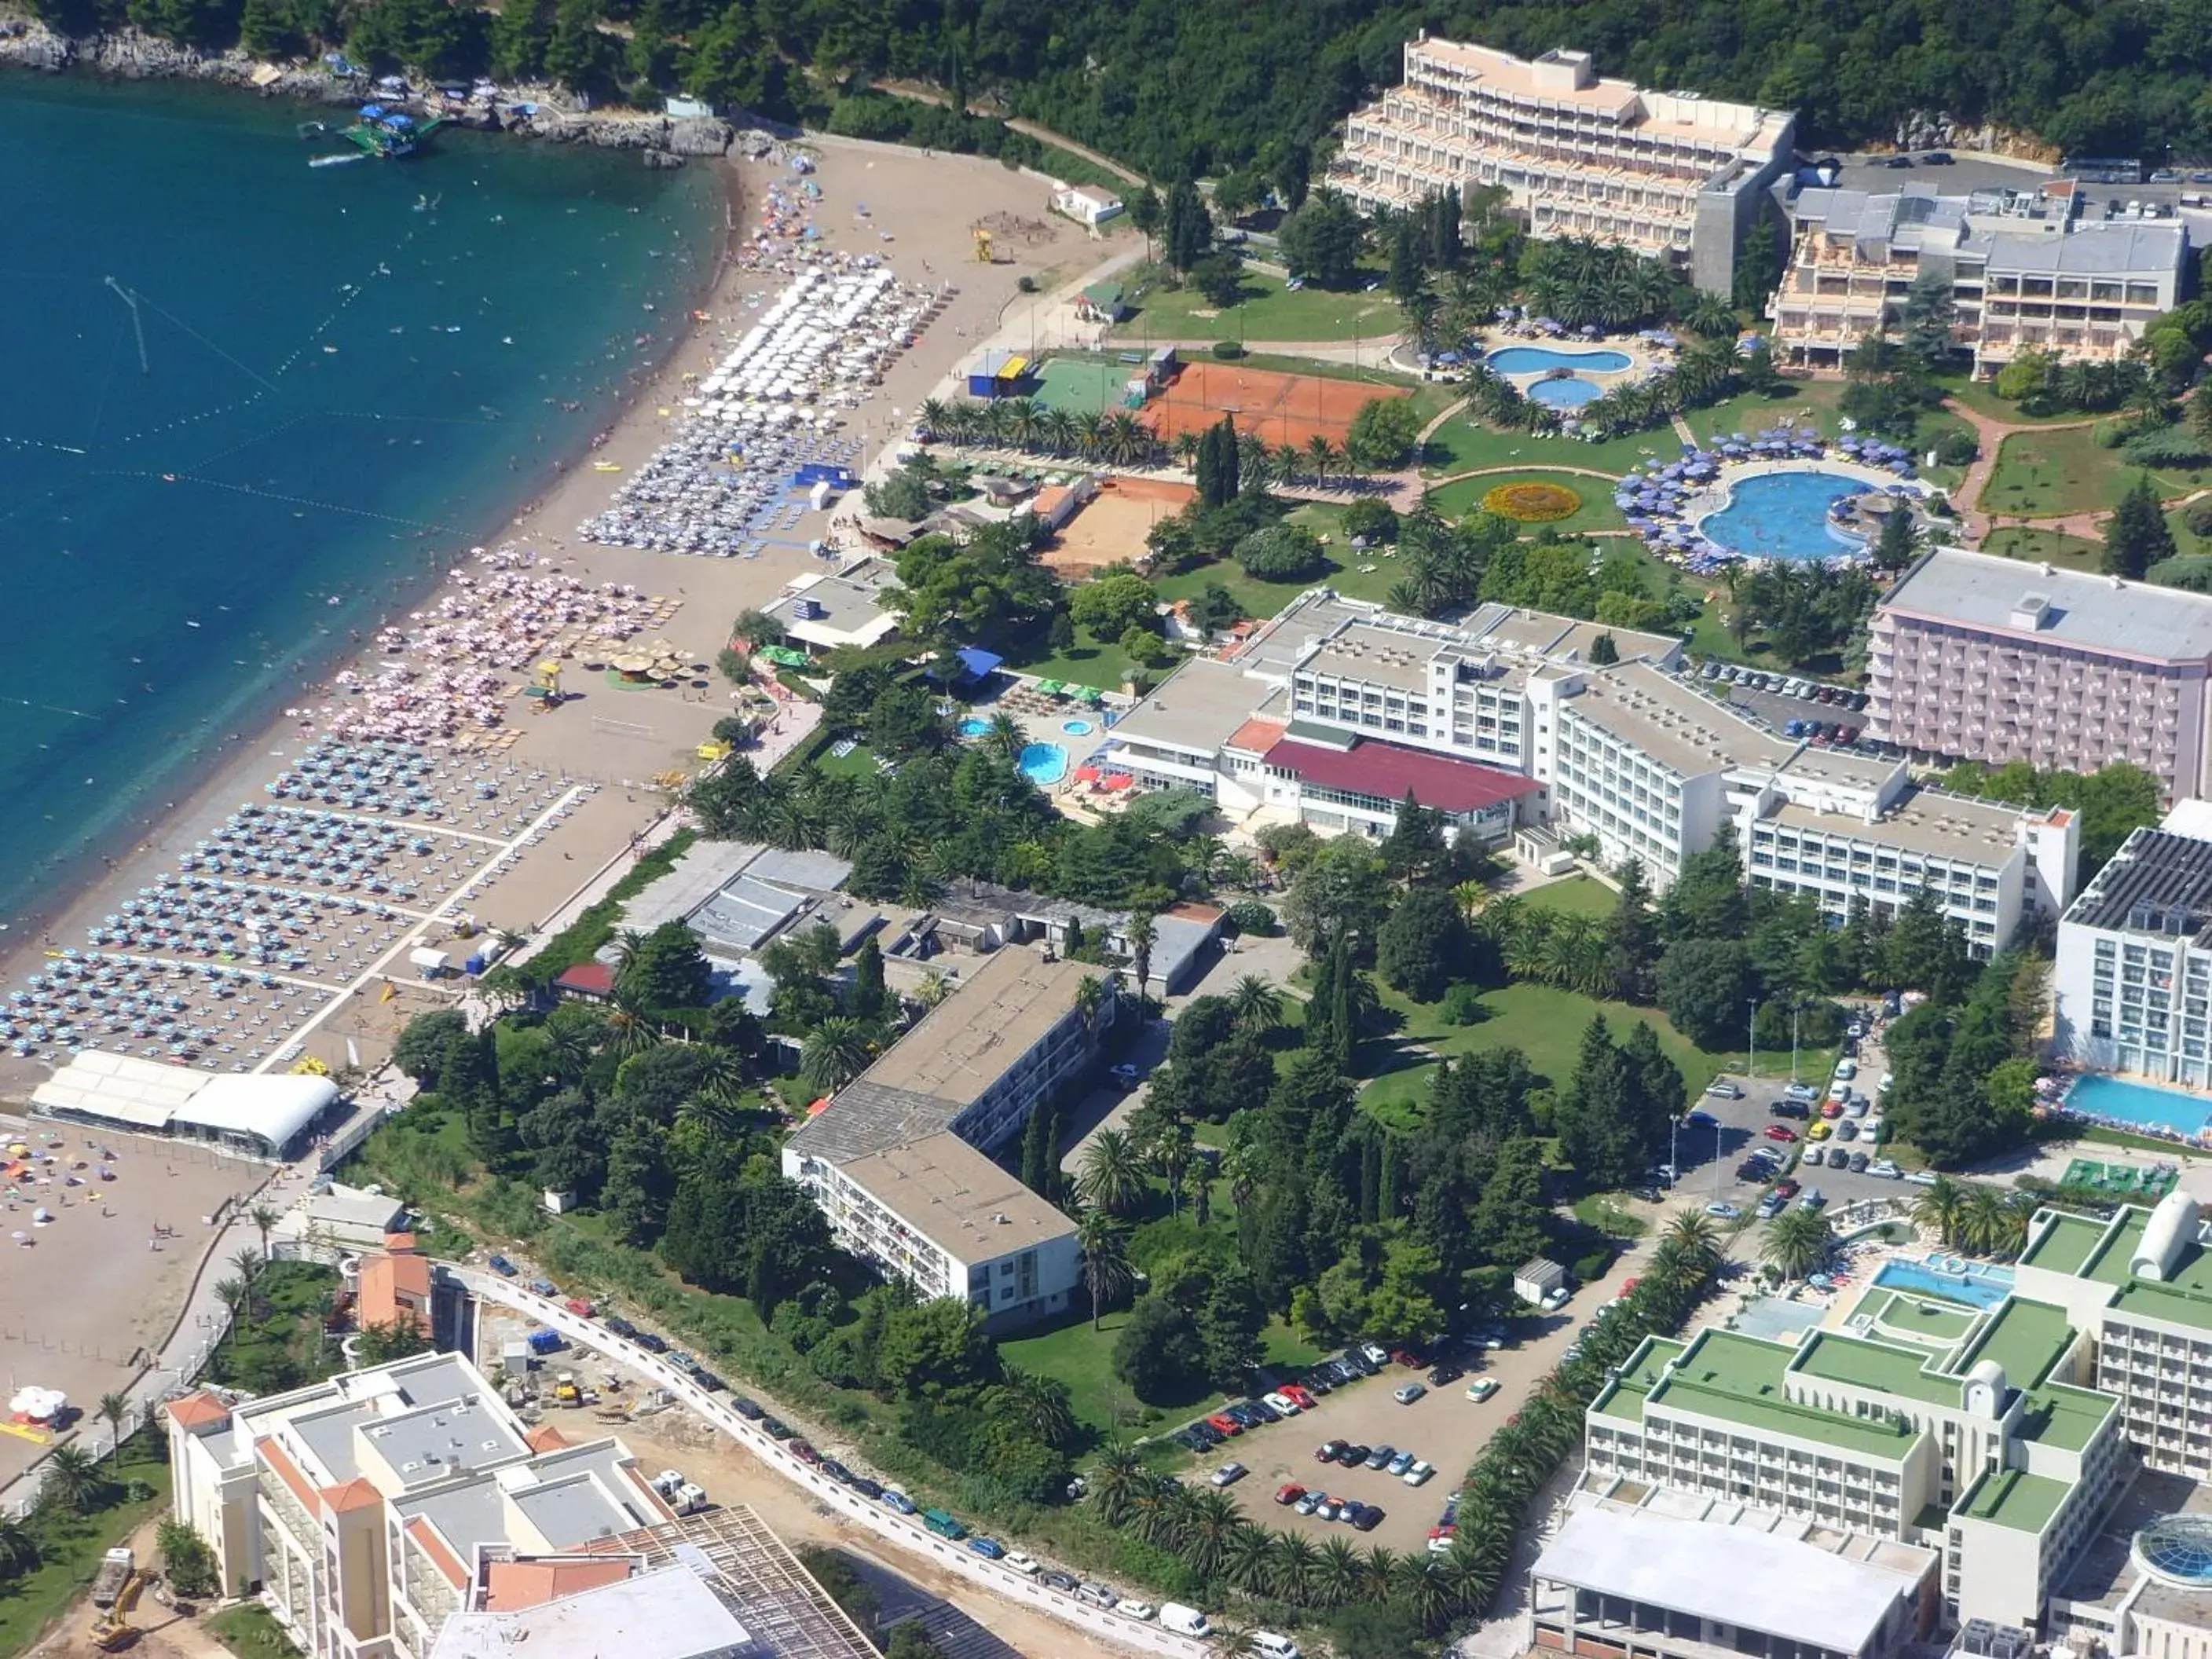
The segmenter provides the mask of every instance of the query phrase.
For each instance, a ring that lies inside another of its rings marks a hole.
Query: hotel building
[[[1769,307],[1778,354],[1795,362],[1832,366],[1862,340],[1894,325],[1915,277],[1933,271],[1950,283],[1956,311],[1954,338],[1980,372],[1991,372],[2027,349],[2067,358],[2108,361],[2126,356],[2154,319],[2179,299],[2187,238],[2179,223],[2082,218],[2075,181],[2067,179],[2028,193],[1998,189],[1953,197],[1920,182],[1886,194],[1849,189],[1808,189],[1791,204],[1795,231],[1791,258]]]
[[[1948,548],[1924,555],[1880,600],[1871,620],[1867,734],[1930,760],[2024,761],[2040,769],[2089,773],[2113,761],[2130,761],[2158,777],[2168,798],[2203,794],[2212,784],[2212,732],[2208,732],[2207,679],[2212,673],[2212,597]]]
[[[1589,53],[1557,49],[1529,61],[1477,45],[1431,39],[1425,33],[1405,45],[1403,82],[1351,115],[1329,180],[1364,210],[1406,208],[1438,191],[1503,187],[1536,237],[1583,237],[1683,264],[1698,287],[1723,294],[1730,290],[1736,251],[1795,148],[1792,114],[1638,87],[1597,76]]]
[[[1711,1328],[1684,1341],[1650,1338],[1610,1379],[1586,1412],[1586,1463],[1567,1520],[1534,1567],[1533,1637],[1541,1648],[1698,1659],[1716,1648],[1790,1659],[1821,1653],[1883,1659],[1946,1625],[1962,1626],[1961,1650],[1990,1654],[2063,1640],[2080,1651],[2202,1659],[2212,1648],[2212,1565],[2188,1547],[2212,1537],[2212,1504],[2196,1484],[2212,1474],[2212,1256],[2196,1201],[2177,1192],[2150,1211],[2129,1206],[2104,1219],[2048,1210],[2037,1214],[2013,1282],[1974,1280],[1971,1294],[1871,1284],[1840,1328],[1814,1328],[1792,1342]],[[1692,1563],[1725,1558],[1747,1568],[1718,1589]]]
[[[2136,1074],[2158,1082],[2212,1088],[2212,805],[2193,799],[2179,804],[2159,828],[2137,828],[2065,913],[2059,926],[2054,972],[2054,1048],[2084,1070]]]
[[[1008,944],[982,959],[958,988],[795,1133],[782,1148],[783,1173],[805,1186],[830,1223],[838,1243],[929,1297],[952,1297],[969,1302],[998,1327],[1025,1323],[1066,1310],[1081,1278],[1075,1224],[994,1161],[1018,1142],[1034,1110],[1085,1076],[1097,1060],[1099,1040],[1118,1015],[1120,1000],[1098,969]]]

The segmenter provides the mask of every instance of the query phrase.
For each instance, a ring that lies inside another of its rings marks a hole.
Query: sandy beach
[[[862,441],[863,463],[902,434],[916,404],[999,325],[1025,275],[1048,290],[1115,251],[1047,213],[1048,186],[988,161],[828,139],[807,144],[823,198],[812,207],[819,247],[881,255],[902,283],[957,285],[940,315],[896,362],[844,430]],[[587,583],[621,582],[679,605],[660,632],[687,661],[712,664],[736,612],[775,599],[795,576],[821,566],[803,548],[825,531],[825,515],[813,514],[752,560],[702,558],[582,544],[575,527],[605,505],[615,487],[675,433],[690,380],[708,371],[788,279],[726,258],[698,322],[586,453],[568,458],[539,498],[506,525],[484,525],[480,544],[532,548],[553,570]],[[651,777],[695,760],[691,751],[731,702],[729,687],[710,674],[706,685],[678,690],[620,690],[580,675],[566,686],[585,695],[550,714],[533,718],[516,696],[504,729],[515,734],[496,755],[503,772],[575,787],[562,813],[515,842],[500,878],[471,897],[468,908],[487,927],[528,931],[544,921],[660,809]],[[265,785],[314,746],[317,728],[289,718],[234,742],[221,765],[100,880],[15,941],[3,977],[17,987],[168,871],[245,803],[266,803]],[[749,234],[771,183],[793,181],[786,165],[728,162],[733,222]],[[343,1066],[349,1027],[372,1036],[354,1052],[371,1064],[392,1020],[328,1015],[306,1050]],[[1024,234],[998,237],[999,264],[974,263],[971,224],[988,214],[1016,216]],[[21,1102],[49,1066],[0,1054],[0,1097]],[[384,989],[373,973],[352,989],[365,1009]],[[489,836],[481,848],[455,842],[454,871],[490,848]],[[467,568],[466,547],[452,548],[451,568]],[[273,1011],[278,1020],[309,1012],[305,1006]],[[390,957],[404,976],[404,950]],[[518,692],[527,676],[507,675]],[[316,1000],[302,981],[302,1005]]]

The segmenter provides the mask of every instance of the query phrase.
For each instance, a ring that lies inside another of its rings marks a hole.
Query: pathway
[[[2095,417],[2058,422],[2019,423],[1999,421],[1947,396],[1942,406],[1974,428],[1978,453],[1951,496],[1972,541],[1979,545],[1993,528],[2012,526],[2041,528],[2101,541],[2099,522],[2110,514],[2095,513],[2043,518],[1986,514],[1979,508],[1980,495],[1992,477],[2004,439],[2017,434],[2074,429],[2095,424]]]
[[[1702,447],[1694,433],[1680,413],[1676,412],[1670,415],[1670,421],[1673,428],[1680,441],[1686,446],[1692,448]]]
[[[976,109],[971,101],[964,112],[987,119],[1000,119],[1006,128],[1073,154],[1132,185],[1143,185],[1147,182],[1139,173],[1091,148],[1025,118],[1000,117],[993,112]],[[951,101],[949,94],[938,89],[888,79],[879,79],[871,83],[873,89],[913,101],[922,102],[949,109]]]

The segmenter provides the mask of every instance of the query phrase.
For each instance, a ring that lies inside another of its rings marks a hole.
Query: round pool
[[[1625,353],[1611,349],[1577,349],[1516,345],[1488,352],[1485,361],[1492,370],[1505,374],[1545,372],[1559,368],[1598,373],[1622,372],[1633,367],[1633,359]]]
[[[1534,402],[1553,409],[1577,409],[1590,404],[1602,395],[1601,388],[1595,382],[1576,376],[1540,379],[1530,383],[1524,388],[1525,395]]]
[[[991,722],[986,719],[972,716],[962,720],[957,728],[959,735],[963,738],[973,738],[986,735],[991,729]]]
[[[1701,534],[1719,547],[1750,558],[1802,562],[1829,559],[1862,550],[1864,544],[1831,526],[1826,511],[1835,497],[1864,493],[1870,486],[1847,475],[1823,471],[1792,471],[1738,479],[1730,485],[1728,505],[1704,518],[1698,527]]]
[[[1060,729],[1066,734],[1076,736],[1085,736],[1091,734],[1094,730],[1093,723],[1085,720],[1073,719],[1062,722]]]
[[[1033,782],[1042,787],[1057,783],[1065,776],[1067,768],[1066,752],[1060,744],[1047,743],[1033,743],[1024,746],[1018,757],[1018,763],[1021,771]]]

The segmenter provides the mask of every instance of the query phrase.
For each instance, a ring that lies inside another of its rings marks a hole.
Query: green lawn
[[[877,755],[870,745],[861,743],[841,757],[824,749],[817,758],[815,765],[823,773],[836,776],[872,776],[876,770]]]
[[[2084,418],[2078,411],[2039,416],[2024,414],[2017,403],[1997,396],[1993,381],[1977,381],[1962,374],[1940,375],[1936,377],[1951,398],[1961,405],[1989,419],[2016,426],[2040,426],[2079,421]]]
[[[1838,406],[1844,389],[1841,381],[1793,380],[1779,397],[1746,392],[1706,408],[1685,411],[1684,421],[1702,443],[1740,431],[1750,435],[1784,425],[1785,419],[1800,430],[1814,426],[1829,436],[1838,435]]]
[[[1425,477],[1437,477],[1486,467],[1586,468],[1614,480],[1641,460],[1655,457],[1679,458],[1680,442],[1669,428],[1662,428],[1596,442],[1559,436],[1534,436],[1525,433],[1498,431],[1472,420],[1463,411],[1443,423],[1432,436],[1422,467]]]
[[[1996,471],[1978,504],[1983,511],[1996,514],[2042,517],[2108,509],[2116,505],[2142,470],[2129,465],[2118,451],[2098,447],[2090,427],[2013,434],[2002,446]],[[2204,485],[2212,470],[2166,470],[2150,471],[2154,486],[2164,498],[2178,497]]]
[[[248,1601],[231,1607],[206,1620],[204,1628],[210,1636],[240,1659],[297,1659],[300,1650],[275,1619],[258,1601]]]
[[[1126,1309],[1103,1316],[1095,1333],[1088,1318],[1079,1318],[1041,1335],[1000,1340],[1000,1352],[1006,1361],[1031,1373],[1057,1378],[1069,1388],[1072,1407],[1078,1419],[1107,1439],[1157,1432],[1190,1419],[1194,1405],[1219,1397],[1211,1392],[1182,1405],[1152,1406],[1139,1402],[1112,1370],[1113,1346],[1129,1316]],[[1303,1370],[1319,1361],[1324,1352],[1303,1340],[1280,1319],[1272,1319],[1261,1334],[1263,1364],[1283,1370]],[[1218,1212],[1212,1227],[1226,1231],[1234,1229],[1233,1218]]]
[[[1126,340],[1255,340],[1328,343],[1395,334],[1402,324],[1397,306],[1384,291],[1340,293],[1310,286],[1291,292],[1283,279],[1247,268],[1243,276],[1242,299],[1235,307],[1217,310],[1196,288],[1152,289],[1132,300],[1136,313],[1112,331],[1115,337]]]
[[[1409,1127],[1418,1120],[1434,1062],[1405,1049],[1413,1043],[1449,1057],[1509,1046],[1522,1048],[1534,1070],[1557,1089],[1564,1087],[1572,1075],[1581,1036],[1593,1014],[1603,1012],[1618,1041],[1639,1021],[1650,1024],[1694,1097],[1719,1072],[1741,1069],[1743,1054],[1704,1051],[1678,1033],[1657,1010],[1596,1000],[1529,982],[1516,982],[1486,994],[1482,1000],[1490,1018],[1471,1027],[1445,1024],[1436,1006],[1415,1004],[1385,986],[1376,988],[1383,1005],[1403,1017],[1403,1025],[1389,1040],[1364,1043],[1358,1060],[1361,1074],[1372,1079],[1361,1091],[1362,1106],[1394,1127]],[[1819,1056],[1800,1064],[1803,1075],[1815,1075]],[[1761,1058],[1770,1075],[1777,1073],[1767,1057]]]
[[[121,1458],[100,1464],[101,1474],[112,1482],[109,1502],[88,1516],[34,1522],[32,1526],[40,1548],[41,1565],[12,1582],[0,1601],[0,1655],[15,1655],[28,1649],[44,1628],[91,1585],[106,1549],[123,1541],[142,1523],[168,1509],[169,1472],[165,1441],[142,1432],[125,1443]],[[152,1495],[134,1501],[123,1495],[128,1483],[137,1483]]]
[[[1218,583],[1234,596],[1246,616],[1255,618],[1273,617],[1301,592],[1325,585],[1347,598],[1381,602],[1402,574],[1401,564],[1380,549],[1355,556],[1346,545],[1342,527],[1345,508],[1333,503],[1310,502],[1299,505],[1285,520],[1310,529],[1328,544],[1332,557],[1322,575],[1290,581],[1272,581],[1249,577],[1232,558],[1158,580],[1155,585],[1163,600],[1194,598],[1210,583]],[[1361,564],[1373,564],[1373,571],[1358,568]]]
[[[1527,906],[1565,914],[1609,917],[1617,908],[1617,894],[1603,883],[1588,875],[1578,875],[1528,890],[1524,896]]]
[[[2094,572],[2100,568],[2104,550],[2101,543],[2049,530],[2023,526],[2000,527],[1990,533],[1979,550],[2030,562],[2046,562],[2072,569]]]
[[[1533,468],[1526,473],[1468,478],[1428,491],[1428,499],[1444,517],[1455,520],[1476,511],[1489,490],[1516,483],[1543,482],[1570,488],[1580,497],[1581,506],[1572,514],[1548,523],[1548,527],[1563,533],[1601,530],[1625,530],[1627,526],[1625,515],[1613,501],[1612,484],[1598,479],[1541,468]],[[1529,525],[1529,532],[1547,526]]]

